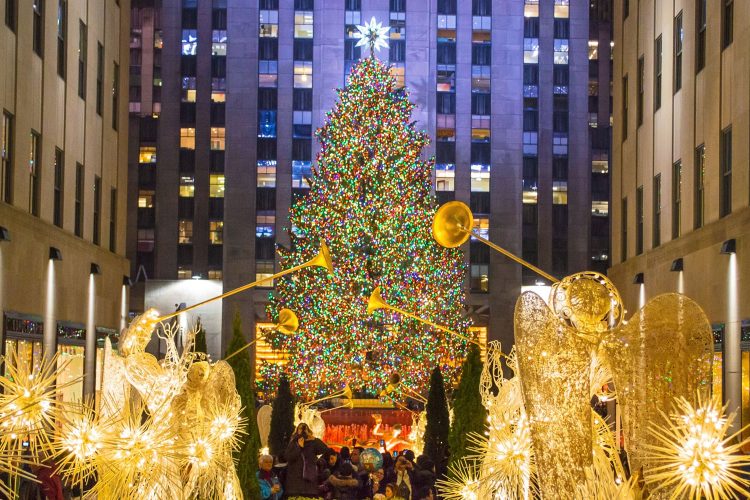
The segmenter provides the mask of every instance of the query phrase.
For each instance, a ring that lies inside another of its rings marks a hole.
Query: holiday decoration
[[[472,345],[464,362],[459,385],[454,394],[453,404],[454,414],[449,436],[449,444],[451,453],[450,458],[451,462],[455,462],[468,454],[467,445],[468,436],[472,434],[481,434],[485,428],[487,416],[480,392],[480,379],[482,371],[482,363],[480,351],[478,346]]]
[[[377,396],[391,372],[409,373],[409,387],[424,395],[432,367],[439,366],[446,379],[454,381],[466,351],[468,320],[462,316],[465,268],[460,250],[441,248],[431,237],[432,218],[437,207],[431,188],[433,162],[421,160],[422,149],[429,143],[426,134],[415,129],[410,115],[413,108],[406,91],[398,88],[386,65],[371,55],[357,64],[351,71],[346,88],[339,90],[339,101],[316,136],[322,145],[310,178],[308,195],[294,204],[290,216],[292,249],[279,248],[281,266],[285,269],[309,258],[323,241],[329,246],[334,273],[310,272],[279,280],[269,307],[270,316],[276,320],[282,307],[294,310],[299,316],[299,330],[290,336],[278,335],[273,344],[290,356],[285,371],[295,392],[303,400],[312,400],[350,384],[351,388]],[[260,367],[266,391],[278,385],[279,368],[268,364]],[[400,310],[380,308],[368,314],[368,300],[379,286],[382,302]]]

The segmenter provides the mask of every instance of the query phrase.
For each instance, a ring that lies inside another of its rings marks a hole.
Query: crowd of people
[[[436,476],[434,463],[424,455],[418,457],[409,449],[393,454],[386,452],[382,453],[382,466],[379,460],[366,462],[361,459],[364,448],[357,446],[351,448],[343,447],[338,451],[331,449],[321,440],[315,437],[306,423],[299,423],[282,457],[261,456],[257,474],[262,500],[302,499],[347,500],[434,500]]]

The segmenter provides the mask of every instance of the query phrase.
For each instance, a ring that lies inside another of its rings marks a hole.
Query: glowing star
[[[365,23],[365,26],[357,25],[356,27],[359,32],[354,34],[354,37],[360,39],[356,46],[364,46],[369,44],[372,53],[373,48],[378,51],[382,48],[388,48],[387,35],[391,28],[387,26],[382,26],[382,23],[376,21],[375,17],[372,17],[369,23]]]

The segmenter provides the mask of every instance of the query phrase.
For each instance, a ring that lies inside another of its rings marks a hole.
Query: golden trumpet
[[[367,313],[372,314],[375,310],[382,309],[389,309],[402,315],[411,318],[428,325],[434,328],[455,336],[467,341],[481,346],[481,344],[477,341],[467,337],[446,327],[425,319],[396,307],[390,305],[382,298],[381,287],[377,286],[370,295],[367,306]]]
[[[405,384],[402,384],[399,375],[398,381],[389,383],[384,390],[380,392],[380,397],[384,397],[394,392],[399,388],[403,394],[424,404],[427,402],[426,398],[416,391]],[[390,378],[392,381],[395,377],[393,375]]]
[[[291,309],[284,308],[279,313],[279,321],[276,325],[276,329],[277,329],[286,335],[290,335],[298,329],[299,322],[295,313]],[[258,339],[255,339],[234,352],[228,355],[224,359],[225,361],[238,354],[256,343]]]
[[[558,283],[558,279],[512,253],[482,237],[477,232],[473,231],[473,214],[467,205],[459,201],[452,201],[442,205],[435,214],[432,230],[434,239],[442,246],[449,248],[454,248],[463,244],[472,236],[483,243],[514,261],[531,270],[553,283]]]
[[[348,383],[340,390],[318,399],[308,402],[302,404],[302,406],[308,407],[314,404],[319,403],[326,400],[338,398],[343,396],[345,398],[350,400],[353,399],[353,394],[351,389]]]
[[[159,317],[157,321],[160,322],[171,318],[183,313],[215,301],[220,300],[238,293],[255,287],[261,284],[308,267],[322,267],[328,270],[329,274],[333,274],[333,267],[330,252],[326,244],[321,242],[318,254],[310,260],[303,264],[288,269],[275,274],[267,278],[246,284],[217,296],[192,305],[184,309]]]

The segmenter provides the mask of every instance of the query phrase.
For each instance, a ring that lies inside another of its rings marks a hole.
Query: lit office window
[[[435,191],[455,191],[455,164],[436,164],[435,168],[436,176],[436,180]]]
[[[257,161],[257,187],[275,187],[276,183],[276,161],[274,160]]]
[[[294,38],[313,38],[313,11],[295,11],[295,19]]]
[[[226,56],[227,48],[227,34],[226,30],[212,30],[212,56]]]
[[[312,88],[312,61],[294,61],[294,88]]]
[[[490,164],[471,164],[471,192],[489,192],[490,176]]]
[[[196,102],[196,77],[182,77],[182,102]]]
[[[156,146],[140,146],[139,155],[139,163],[143,164],[148,163],[156,163],[157,159],[156,150]]]
[[[569,18],[569,0],[555,0],[554,11],[554,18]]]
[[[186,149],[195,150],[195,128],[180,128],[180,147]]]
[[[182,55],[193,55],[193,56],[197,54],[197,30],[193,29],[183,29],[181,42],[182,46]]]
[[[306,161],[294,160],[292,163],[292,188],[309,188],[308,180],[311,176],[312,161]]]
[[[225,174],[210,174],[209,192],[209,196],[213,198],[223,198],[225,193]]]
[[[225,150],[225,127],[211,127],[211,137],[210,146],[211,150]]]
[[[209,238],[210,244],[217,244],[215,245],[223,244],[223,228],[224,224],[223,221],[209,221]]]
[[[193,220],[178,220],[178,244],[191,244],[193,236]]]
[[[140,190],[138,196],[138,208],[154,208],[154,201],[155,191],[151,190]]]
[[[524,63],[529,64],[534,64],[538,63],[539,47],[539,38],[524,38]]]

